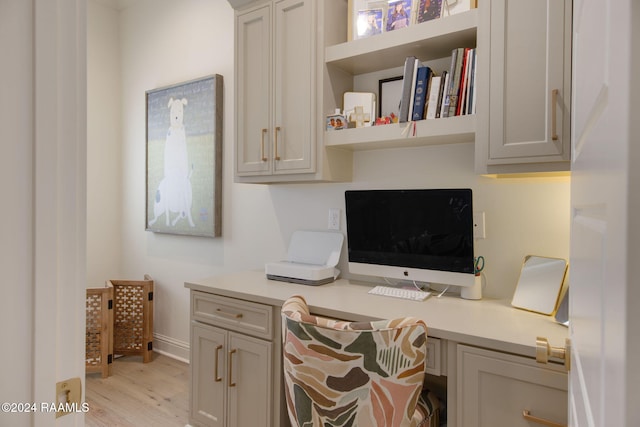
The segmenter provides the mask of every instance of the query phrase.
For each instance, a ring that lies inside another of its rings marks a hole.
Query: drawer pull
[[[222,377],[219,377],[218,369],[219,363],[219,352],[223,347],[222,345],[218,345],[215,350],[215,358],[214,365],[215,363],[214,374],[214,378],[215,382],[219,382],[222,381]]]
[[[566,427],[566,425],[557,423],[541,418],[536,417],[531,415],[530,411],[525,409],[524,411],[523,409],[523,417],[525,420],[533,422],[542,425],[550,427]]]
[[[229,351],[228,374],[228,386],[231,387],[235,387],[236,383],[232,381],[233,361],[232,363],[233,358],[233,354],[236,353],[237,349],[233,349]]]
[[[243,315],[242,313],[233,313],[227,312],[223,310],[218,308],[217,310],[216,308],[216,313],[225,317],[237,319],[240,319],[244,316]]]

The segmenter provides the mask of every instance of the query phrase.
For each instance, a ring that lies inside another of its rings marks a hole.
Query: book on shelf
[[[445,92],[445,88],[448,86],[449,78],[449,73],[445,70],[442,74],[441,79],[441,83],[440,85],[438,99],[436,113],[436,118],[441,118],[442,116],[443,104]]]
[[[452,117],[455,116],[458,110],[458,99],[460,92],[460,85],[463,69],[465,54],[465,48],[456,48],[454,69],[452,73],[451,82],[449,93],[449,106],[448,117]]]
[[[412,120],[414,103],[415,97],[415,92],[417,80],[417,75],[418,69],[421,63],[416,59],[413,64],[413,76],[411,80],[410,97],[408,105],[409,106],[408,117],[408,121]]]
[[[425,107],[427,104],[427,99],[429,87],[429,84],[432,74],[430,67],[426,66],[418,66],[415,82],[415,91],[411,117],[412,121],[422,120],[424,117]]]
[[[412,95],[411,91],[414,81],[414,70],[417,60],[416,56],[410,56],[405,59],[405,62],[403,72],[403,81],[399,112],[399,123],[407,122],[409,119],[410,102]]]
[[[441,117],[449,117],[449,111],[450,101],[452,82],[455,70],[456,65],[457,53],[457,49],[453,49],[451,59],[449,72],[448,73],[446,85],[444,89],[443,100],[443,106],[442,110]]]
[[[431,85],[427,107],[426,119],[435,119],[438,106],[438,98],[439,98],[442,76],[433,76],[431,80]]]

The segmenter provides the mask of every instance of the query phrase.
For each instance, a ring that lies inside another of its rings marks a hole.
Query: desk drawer
[[[193,320],[221,327],[253,336],[269,340],[273,339],[273,310],[272,306],[196,291],[191,292],[191,315]]]
[[[531,416],[541,419],[537,425],[567,425],[568,390],[568,378],[563,366],[555,364],[540,365],[533,359],[462,345],[457,345],[457,426],[469,427],[520,426],[533,426],[535,423],[525,418]]]

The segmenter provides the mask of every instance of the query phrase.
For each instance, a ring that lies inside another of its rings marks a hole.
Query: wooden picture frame
[[[215,237],[221,235],[222,171],[222,143],[223,77],[218,74],[174,85],[146,91],[146,194],[145,225],[147,231],[172,234]]]

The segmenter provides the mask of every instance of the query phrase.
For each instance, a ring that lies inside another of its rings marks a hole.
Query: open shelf
[[[432,145],[471,142],[475,141],[476,121],[475,115],[453,117],[405,123],[350,129],[326,131],[324,136],[325,146],[350,150],[367,150]],[[413,133],[413,123],[415,123],[415,137]],[[407,132],[402,132],[408,127]]]
[[[476,39],[478,16],[478,9],[473,9],[462,13],[419,24],[414,24],[410,27],[366,38],[329,46],[325,50],[325,62],[354,75],[387,69],[392,66],[402,66],[407,56],[416,56],[422,61],[446,57],[451,55],[451,50],[458,47],[472,47],[476,45]]]

